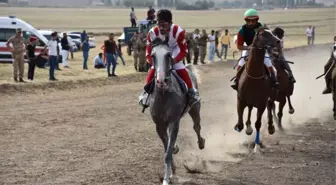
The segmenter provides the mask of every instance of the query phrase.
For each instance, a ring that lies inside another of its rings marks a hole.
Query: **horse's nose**
[[[278,41],[275,43],[280,44],[280,40],[276,40]]]

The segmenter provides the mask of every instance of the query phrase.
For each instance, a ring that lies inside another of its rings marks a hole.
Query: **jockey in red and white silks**
[[[152,42],[155,38],[159,38],[165,41],[168,37],[168,45],[170,49],[172,59],[174,60],[175,64],[173,65],[173,69],[176,70],[177,74],[183,79],[186,84],[188,88],[189,101],[189,105],[191,106],[200,100],[200,99],[194,87],[187,71],[182,61],[186,56],[188,51],[186,42],[185,37],[185,33],[183,29],[179,26],[172,23],[172,14],[168,9],[163,9],[158,11],[157,16],[158,26],[153,27],[147,34],[147,39],[146,56],[148,63],[152,66],[149,71],[146,80],[146,84],[150,84],[153,79],[155,74],[155,70],[152,61],[151,53],[152,47]],[[143,100],[146,96],[146,92],[145,91],[140,99],[139,97],[141,103]]]

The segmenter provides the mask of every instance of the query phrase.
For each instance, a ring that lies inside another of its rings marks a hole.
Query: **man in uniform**
[[[199,29],[196,29],[194,32],[192,39],[193,41],[193,47],[194,57],[193,64],[196,65],[198,64],[199,54],[199,37],[200,39]]]
[[[132,44],[133,49],[133,53],[134,65],[136,71],[138,71],[138,58],[139,60],[138,49],[136,47],[137,41],[140,34],[137,32],[135,33],[134,34],[134,35],[130,40]]]
[[[207,48],[208,36],[206,32],[207,31],[203,29],[202,32],[202,33],[198,41],[199,47],[200,62],[203,64],[205,64],[205,62],[204,62],[207,52]]]
[[[139,67],[138,66],[139,72],[146,72],[146,40],[143,35],[144,34],[140,34],[137,41],[136,46],[136,47],[138,51]]]
[[[6,46],[11,49],[13,60],[13,71],[14,81],[16,82],[18,81],[17,77],[19,76],[19,80],[20,82],[24,82],[23,78],[24,72],[24,59],[26,44],[25,46],[24,40],[22,36],[22,31],[21,29],[17,29],[16,31],[16,35],[11,37],[8,41],[7,40]],[[11,43],[13,47],[10,46]],[[19,75],[18,73],[19,70]]]

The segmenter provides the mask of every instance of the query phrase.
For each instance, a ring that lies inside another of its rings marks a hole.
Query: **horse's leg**
[[[235,126],[234,129],[239,132],[241,132],[242,131],[244,127],[243,118],[244,110],[247,105],[246,104],[239,100],[239,97],[238,99],[237,107],[238,117],[238,122]]]
[[[279,110],[277,115],[278,117],[278,121],[279,119],[278,124],[279,128],[282,128],[282,121],[283,113],[283,109],[286,103],[286,97],[284,97],[280,99],[279,104]]]
[[[167,150],[168,140],[167,125],[165,124],[156,124],[156,131],[160,138],[164,146],[164,151],[166,156]]]
[[[287,96],[287,98],[289,106],[289,114],[293,114],[295,111],[295,110],[292,105],[290,96]]]
[[[167,148],[165,155],[165,170],[164,174],[163,185],[168,185],[170,180],[169,178],[173,175],[170,175],[170,170],[173,170],[173,174],[175,173],[175,169],[176,169],[173,159],[173,148],[176,142],[179,129],[179,119],[178,121],[172,124],[169,129],[169,138]]]
[[[192,109],[189,110],[189,115],[190,115],[192,119],[194,124],[193,127],[197,135],[198,141],[198,145],[200,150],[204,149],[205,145],[205,139],[202,137],[201,136],[200,131],[201,133],[201,128],[200,121],[201,123],[200,112],[200,108],[201,106],[199,101],[198,103],[193,106]]]
[[[168,141],[167,126],[166,124],[156,124],[156,131],[160,138],[164,146],[164,152],[166,152],[167,148]]]
[[[273,101],[270,97],[270,100],[269,98],[267,103],[268,117],[268,122],[269,128],[268,126],[268,131],[270,135],[274,134],[275,130],[273,123],[273,116],[272,112],[275,105],[274,100]]]
[[[333,108],[334,116],[334,120],[336,120],[336,95],[334,91],[332,97],[333,95]]]
[[[254,106],[248,106],[248,119],[245,124],[246,124],[247,127],[246,132],[247,135],[251,135],[253,132],[253,130],[251,126],[251,114],[253,107]]]
[[[257,119],[255,123],[256,131],[255,143],[254,152],[257,152],[260,148],[261,143],[260,138],[260,129],[262,124],[261,119],[262,121],[262,116],[266,108],[266,104],[265,106],[259,107],[257,113]]]

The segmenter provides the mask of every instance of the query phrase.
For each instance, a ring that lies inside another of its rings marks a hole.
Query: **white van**
[[[7,48],[6,43],[10,37],[14,36],[16,33],[16,29],[21,28],[23,33],[23,37],[27,42],[28,43],[30,36],[34,36],[38,38],[39,41],[36,48],[36,53],[34,54],[38,55],[40,52],[46,45],[48,41],[45,37],[41,34],[32,26],[24,21],[17,18],[13,16],[8,16],[10,17],[0,17],[0,63],[11,63],[13,62],[12,55],[9,48]]]

